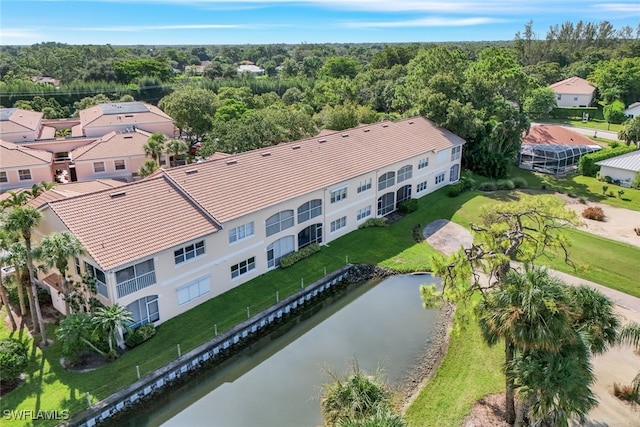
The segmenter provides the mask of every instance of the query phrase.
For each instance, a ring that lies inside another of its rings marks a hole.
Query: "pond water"
[[[360,369],[373,373],[381,365],[383,378],[392,385],[401,383],[424,353],[433,334],[438,316],[437,310],[425,310],[422,306],[419,291],[419,285],[435,281],[430,275],[408,275],[391,277],[380,282],[367,282],[316,314],[292,325],[287,332],[253,348],[222,368],[203,371],[180,388],[166,393],[153,404],[142,409],[120,425],[147,426],[293,427],[318,426],[323,424],[318,403],[323,384],[330,381],[329,371],[341,375],[346,374],[356,359]]]

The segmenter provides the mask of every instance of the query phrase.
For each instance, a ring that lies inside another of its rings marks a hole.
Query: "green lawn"
[[[183,354],[213,337],[215,324],[219,333],[246,319],[248,306],[252,315],[274,303],[278,291],[281,299],[300,288],[302,279],[307,285],[322,277],[325,267],[327,272],[334,271],[346,262],[378,264],[403,272],[429,270],[433,249],[425,243],[418,244],[413,240],[412,229],[419,224],[420,228],[437,218],[448,218],[467,227],[470,221],[477,221],[479,209],[484,205],[517,197],[517,193],[497,192],[491,195],[469,192],[454,198],[446,197],[446,188],[419,199],[419,210],[388,227],[357,230],[323,247],[322,251],[284,270],[278,269],[261,276],[158,326],[156,337],[132,351],[126,353],[116,361],[92,372],[76,373],[66,371],[59,364],[61,346],[57,342],[41,351],[34,346],[26,383],[0,400],[1,410],[38,410],[69,409],[73,414],[86,408],[86,393],[94,403],[136,380],[136,365],[143,375],[178,357],[176,347],[179,343]],[[618,244],[581,232],[571,231],[568,236],[574,244],[572,256],[581,268],[574,274],[636,295],[632,286],[637,279],[637,261],[640,257],[640,249]],[[483,379],[486,364],[478,363],[482,368],[472,375],[478,382],[470,381],[466,386],[471,400],[484,393],[491,381]],[[453,390],[449,395],[443,394],[441,400],[455,402]],[[0,321],[0,337],[10,335]],[[458,346],[469,349],[464,344],[472,338],[461,338]],[[22,425],[22,423],[3,420],[3,425]],[[554,268],[564,269],[568,267],[551,263]],[[54,337],[53,324],[47,334]],[[38,425],[53,425],[53,422],[39,422]],[[478,347],[479,343],[471,345],[471,352]],[[28,336],[21,336],[26,340],[31,341]]]
[[[560,124],[582,128],[608,131],[617,133],[621,130],[622,126],[621,124],[609,124],[605,121],[600,119],[590,119],[588,122],[584,123],[580,120],[562,119],[553,119],[545,119],[545,122],[548,123]]]

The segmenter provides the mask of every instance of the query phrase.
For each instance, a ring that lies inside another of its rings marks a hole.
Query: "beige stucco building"
[[[34,184],[44,181],[48,182],[51,181],[52,171],[52,154],[46,151],[29,149],[14,143],[2,141],[0,139],[0,192],[21,188],[31,187]]]
[[[90,272],[97,279],[99,298],[105,304],[120,304],[132,311],[137,322],[163,322],[278,266],[281,257],[314,242],[326,244],[355,229],[369,218],[382,217],[397,209],[399,201],[422,196],[459,179],[461,150],[465,141],[420,116],[394,123],[384,122],[175,168],[158,171],[148,178],[116,188],[49,202],[43,209],[45,221],[39,233],[43,235],[53,231],[70,231],[80,239],[88,253],[77,261],[77,273]]]

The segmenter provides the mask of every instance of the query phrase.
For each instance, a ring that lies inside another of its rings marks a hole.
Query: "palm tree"
[[[7,311],[13,331],[17,331],[17,324],[13,315],[13,312],[10,305],[8,294],[8,292],[5,286],[3,278],[0,272],[0,302],[6,307]],[[6,261],[7,256],[5,255],[0,258],[0,267],[4,267],[6,264],[5,259]]]
[[[122,341],[122,330],[128,329],[128,324],[132,323],[134,320],[130,311],[125,308],[117,304],[116,304],[107,308],[101,307],[96,310],[92,318],[92,321],[96,328],[97,332],[105,334],[108,342],[109,350],[109,357],[114,358],[116,357],[116,352],[113,344]]]
[[[164,152],[164,145],[167,139],[165,135],[161,133],[157,132],[152,134],[149,138],[147,142],[143,147],[146,155],[151,157],[160,166],[162,156]]]
[[[177,162],[179,158],[180,158],[184,155],[188,154],[189,149],[186,143],[182,141],[174,139],[168,142],[166,150],[168,155],[173,155],[173,166],[177,166]]]
[[[26,205],[29,200],[28,193],[25,191],[13,192],[15,191],[9,191],[9,197],[0,201],[0,207],[6,209],[13,208]]]
[[[36,257],[42,260],[47,268],[55,267],[59,272],[61,276],[61,285],[63,293],[66,297],[69,292],[67,284],[67,273],[69,265],[69,258],[78,256],[84,253],[84,248],[78,239],[72,234],[68,232],[61,232],[59,233],[53,233],[46,236],[41,240],[36,252]]]
[[[623,327],[619,334],[618,339],[618,343],[625,345],[629,345],[636,348],[636,349],[640,350],[640,323],[631,323]],[[640,397],[640,371],[636,376],[632,382],[633,389],[632,390],[632,402],[637,401]]]
[[[31,236],[32,231],[38,224],[42,217],[41,213],[37,210],[30,207],[22,206],[14,209],[8,214],[5,220],[5,228],[9,230],[14,230],[20,233],[24,241],[26,252],[26,266],[28,271],[30,284],[31,296],[33,303],[31,308],[36,311],[37,325],[34,321],[34,330],[39,330],[41,335],[43,347],[47,345],[46,332],[43,319],[40,308],[34,276],[34,268],[32,255]]]
[[[539,350],[558,351],[563,345],[577,340],[577,336],[572,326],[575,317],[565,285],[558,279],[550,276],[545,269],[526,266],[523,273],[512,270],[502,277],[500,284],[494,291],[488,292],[486,297],[479,305],[479,322],[486,342],[493,346],[503,338],[505,345],[505,366],[510,366],[517,351]],[[506,375],[506,400],[507,408],[506,419],[511,425],[515,420],[515,386],[513,376]]]
[[[62,342],[63,354],[74,357],[86,347],[90,348],[104,357],[108,357],[107,353],[97,347],[93,342],[93,337],[92,333],[95,328],[90,316],[86,313],[72,313],[60,321],[60,325],[56,330],[56,338]]]
[[[593,354],[601,354],[605,352],[608,346],[616,344],[618,340],[618,331],[620,324],[618,318],[614,312],[614,302],[601,292],[590,287],[583,285],[584,286],[572,287],[567,288],[573,301],[572,303],[578,315],[575,319],[574,328],[577,332],[584,334],[589,351]]]
[[[6,254],[4,258],[6,264],[13,266],[15,270],[15,278],[18,295],[20,311],[21,316],[24,316],[27,312],[24,295],[24,288],[26,283],[28,286],[28,279],[25,281],[22,280],[26,271],[26,250],[24,245],[20,242],[14,242],[9,245],[2,248],[6,249]],[[35,320],[35,314],[32,312],[32,320]]]
[[[138,172],[139,175],[144,178],[150,175],[158,169],[159,167],[155,160],[147,160],[140,168]]]
[[[35,198],[56,186],[56,182],[52,182],[48,183],[44,181],[40,181],[42,182],[34,184],[33,185],[30,190],[27,190],[28,196],[30,198]]]

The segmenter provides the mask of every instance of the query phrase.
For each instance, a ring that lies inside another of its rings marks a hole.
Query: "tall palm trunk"
[[[23,235],[25,242],[27,262],[27,267],[29,275],[31,292],[32,292],[32,298],[33,304],[32,311],[35,310],[42,340],[42,345],[43,347],[47,346],[46,330],[39,303],[35,279],[33,275],[33,263],[31,249],[31,238],[30,234],[24,233]]]
[[[20,287],[25,286],[27,293],[27,297],[32,324],[32,327],[35,333],[39,333],[39,327],[38,320],[35,308],[34,309],[33,291],[32,287],[29,285],[30,277],[27,266],[26,270],[22,271],[20,276],[19,285]]]
[[[510,375],[506,375],[506,412],[505,417],[507,422],[511,425],[513,425],[516,419],[515,404],[515,397],[514,384],[513,380]],[[515,351],[514,345],[508,338],[505,342],[505,366],[508,367],[513,359]]]
[[[6,307],[7,313],[9,317],[13,331],[17,331],[18,329],[12,310],[10,306],[9,301],[7,290],[2,282],[0,276],[0,298],[2,303]]]
[[[18,297],[21,317],[22,316],[26,315],[27,310],[26,309],[22,277],[22,272],[20,268],[14,266],[15,270],[16,284],[18,295]]]

